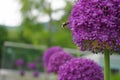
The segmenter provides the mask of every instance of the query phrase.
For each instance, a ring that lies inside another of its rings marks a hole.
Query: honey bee
[[[62,23],[62,28],[64,28],[69,24],[68,20],[67,22]]]

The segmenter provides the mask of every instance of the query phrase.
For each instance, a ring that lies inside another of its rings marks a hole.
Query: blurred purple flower
[[[49,60],[48,66],[47,70],[48,68],[48,72],[51,72],[58,73],[59,67],[65,63],[66,62],[73,58],[74,57],[70,54],[63,51],[59,52],[57,52],[51,56]]]
[[[23,76],[25,75],[25,71],[23,69],[21,72],[20,70],[20,75]]]
[[[84,50],[88,50],[96,52],[101,52],[105,49],[108,49],[114,52],[120,52],[120,47],[119,49],[120,43],[120,0],[78,0],[75,4],[73,8],[69,17],[69,26],[72,32],[73,36],[73,40],[76,45],[79,46],[81,50],[86,51]]]
[[[46,50],[43,55],[43,62],[45,67],[49,66],[48,65],[49,58],[52,57],[50,56],[57,52],[62,51],[64,50],[62,48],[58,46],[53,46],[55,47],[51,47]]]
[[[37,66],[35,63],[31,62],[32,63],[28,63],[28,68],[34,70],[38,67]]]
[[[60,66],[58,74],[58,80],[104,80],[104,78],[103,74],[102,69],[98,64],[91,60],[82,58],[74,58],[72,59],[61,66]]]
[[[34,71],[33,74],[34,77],[38,77],[39,76],[39,72],[38,71]]]
[[[24,63],[23,59],[20,59],[16,60],[16,66],[23,66]]]

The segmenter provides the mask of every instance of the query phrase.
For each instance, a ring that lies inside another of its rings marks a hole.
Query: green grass
[[[120,74],[112,74],[111,76],[111,80],[120,80]]]

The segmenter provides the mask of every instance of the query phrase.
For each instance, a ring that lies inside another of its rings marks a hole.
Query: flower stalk
[[[105,50],[104,53],[104,80],[110,80],[110,51],[109,50]]]

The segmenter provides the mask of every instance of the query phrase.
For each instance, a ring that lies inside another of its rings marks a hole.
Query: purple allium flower
[[[23,69],[21,72],[20,70],[20,75],[23,76],[25,75],[25,71]]]
[[[33,74],[34,77],[38,77],[39,76],[39,72],[38,71],[34,71]]]
[[[18,59],[16,62],[16,66],[23,66],[24,62],[24,60],[22,59]]]
[[[69,19],[69,26],[72,32],[73,36],[73,40],[76,45],[80,47],[80,49],[84,51],[87,50],[99,52],[103,51],[104,49],[108,49],[115,52],[119,52],[120,50],[118,47],[120,46],[120,0],[78,0],[75,4],[71,12]]]
[[[102,68],[97,64],[93,61],[88,59],[82,58],[74,58],[72,59],[61,66],[60,66],[58,74],[58,80],[104,80],[103,71],[102,73]]]
[[[35,63],[31,62],[32,63],[28,63],[28,68],[31,69],[35,70],[37,67],[37,65]]]
[[[51,47],[46,50],[43,55],[43,62],[45,67],[47,67],[49,59],[51,56],[52,55],[57,52],[62,51],[64,50],[62,48],[58,46],[53,46],[55,47]]]
[[[74,57],[70,54],[63,51],[59,52],[56,52],[56,54],[54,54],[50,57],[48,65],[48,72],[52,72],[57,73],[59,69],[59,67],[65,63],[66,62],[73,58]]]

